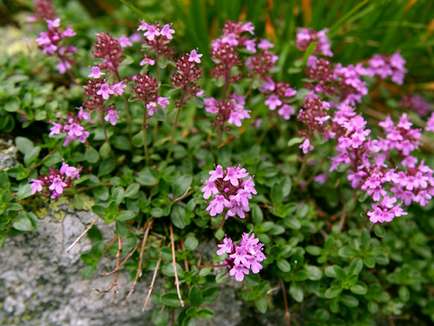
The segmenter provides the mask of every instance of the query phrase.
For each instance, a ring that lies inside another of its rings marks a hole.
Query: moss
[[[26,206],[26,210],[33,212],[39,219],[43,219],[48,216],[52,215],[57,222],[62,222],[65,217],[67,213],[75,211],[75,209],[72,204],[72,198],[68,196],[62,196],[53,201],[48,197],[36,197],[28,202]],[[96,203],[96,199],[84,194],[80,195],[84,203],[82,211],[91,211],[91,207]]]

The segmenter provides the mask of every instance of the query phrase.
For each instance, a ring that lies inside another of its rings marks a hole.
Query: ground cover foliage
[[[68,196],[77,210],[84,208],[82,194],[92,195],[96,201],[92,209],[96,218],[83,235],[94,243],[90,253],[82,254],[84,278],[106,277],[110,286],[98,292],[112,291],[114,301],[127,300],[137,289],[149,289],[154,325],[195,325],[197,319],[213,319],[212,303],[218,298],[220,282],[240,281],[239,297],[262,314],[269,310],[282,311],[282,324],[292,324],[291,313],[305,311],[305,325],[375,325],[385,321],[391,325],[429,325],[434,322],[433,202],[434,188],[432,146],[434,127],[433,103],[434,46],[434,4],[429,1],[223,1],[163,1],[67,1],[6,2],[1,10],[9,14],[4,24],[19,24],[26,34],[21,51],[12,53],[6,48],[0,59],[0,129],[2,138],[13,140],[20,153],[17,165],[0,171],[0,239],[37,230],[38,220],[27,205],[41,196]],[[116,297],[118,270],[131,271],[131,290],[127,298]],[[102,277],[94,273],[102,255],[113,255],[113,271]],[[140,283],[142,272],[164,278],[164,291],[151,291],[152,284]],[[113,239],[104,239],[94,223],[100,219],[113,226]],[[200,248],[205,242],[216,247],[212,258],[205,258]]]

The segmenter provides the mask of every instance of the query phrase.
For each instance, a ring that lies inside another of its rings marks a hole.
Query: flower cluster
[[[360,103],[362,97],[369,93],[365,82],[361,80],[361,76],[367,75],[367,71],[361,64],[344,67],[339,63],[334,67],[333,67],[328,59],[311,56],[308,61],[306,71],[309,81],[306,85],[306,88],[313,90],[319,94],[323,93],[326,95],[336,97],[339,103],[355,105],[356,102]]]
[[[417,94],[413,94],[411,95],[407,95],[403,96],[399,103],[401,107],[403,107],[411,110],[417,113],[422,117],[426,116],[431,112],[430,105],[421,95]]]
[[[182,90],[185,94],[184,98],[180,101],[176,103],[176,106],[179,107],[183,106],[187,100],[189,96],[194,97],[198,93],[199,87],[195,84],[201,77],[203,69],[198,65],[201,61],[200,59],[203,55],[197,53],[197,49],[192,51],[188,54],[183,55],[176,60],[176,72],[171,76],[172,86],[176,87]]]
[[[265,39],[263,39],[258,43],[257,48],[260,49],[259,53],[250,57],[245,60],[245,66],[252,70],[253,74],[262,78],[266,78],[266,77],[274,66],[278,59],[278,56],[273,52],[268,49],[272,48],[275,45]]]
[[[99,69],[106,70],[116,72],[120,64],[122,58],[124,54],[122,47],[119,42],[116,38],[112,37],[107,33],[96,33],[97,39],[94,46],[95,50],[91,52],[95,58],[102,58],[104,62],[99,65]]]
[[[74,186],[71,182],[76,178],[79,179],[80,177],[80,173],[82,168],[77,168],[70,166],[64,162],[63,163],[59,171],[51,167],[49,174],[43,174],[37,179],[29,179],[31,190],[31,194],[33,195],[37,192],[42,192],[47,195],[51,193],[50,198],[54,199],[60,196],[63,192],[65,188],[70,188]],[[44,187],[49,189],[43,190]]]
[[[300,29],[296,36],[296,46],[300,51],[305,51],[312,42],[317,42],[316,47],[313,53],[331,57],[334,55],[331,51],[331,43],[329,39],[326,34],[328,31],[328,29],[324,29],[320,31],[316,32],[315,30],[308,28],[300,28]]]
[[[404,66],[406,60],[402,58],[399,52],[396,52],[389,57],[384,54],[375,54],[369,61],[369,66],[367,70],[368,75],[372,77],[376,75],[380,77],[381,79],[385,79],[391,76],[392,81],[400,85],[403,83],[404,77],[407,70]]]
[[[62,74],[68,71],[71,67],[73,60],[71,53],[74,53],[78,50],[73,46],[66,46],[62,44],[64,39],[70,37],[77,35],[70,26],[63,30],[59,29],[60,25],[60,18],[56,18],[53,20],[46,19],[48,27],[48,32],[40,32],[40,37],[36,39],[37,44],[42,48],[43,53],[53,56],[57,57],[58,61],[57,67],[60,74]]]
[[[306,97],[303,107],[306,109],[300,109],[297,117],[297,121],[303,122],[309,129],[298,130],[298,135],[306,138],[300,147],[305,154],[309,151],[313,150],[313,147],[310,143],[310,139],[316,131],[323,136],[326,141],[330,138],[334,138],[334,134],[330,132],[330,129],[326,123],[330,118],[328,111],[330,107],[329,103],[325,101],[321,101],[318,97],[311,99]]]
[[[74,118],[71,113],[67,119],[67,123],[63,124],[53,122],[49,121],[53,126],[50,130],[49,136],[51,136],[62,133],[66,134],[65,140],[62,146],[67,146],[70,142],[74,140],[78,140],[84,144],[89,136],[89,132],[84,130],[84,127],[81,125],[83,120],[86,120],[92,123],[90,119],[90,114],[84,111],[82,107],[78,108],[79,112]]]
[[[239,128],[242,124],[241,120],[246,118],[250,118],[250,110],[244,110],[245,100],[244,96],[240,96],[234,93],[228,97],[230,98],[223,104],[221,101],[217,100],[213,97],[204,99],[205,109],[208,113],[217,114],[216,121],[211,122],[212,127],[217,127],[221,130],[230,130],[230,126],[225,126],[225,122],[228,122],[230,124],[234,124]]]
[[[172,34],[174,34],[175,30],[171,28],[171,24],[166,24],[162,26],[157,22],[150,24],[146,23],[145,21],[141,20],[141,24],[137,30],[139,31],[143,31],[144,41],[145,45],[151,48],[155,53],[157,58],[160,56],[164,56],[170,59],[173,57],[174,53],[173,49],[169,48],[169,43],[173,38]],[[144,59],[141,63],[141,65],[147,64],[154,65],[156,60],[152,56],[145,55]]]
[[[27,21],[32,22],[40,21],[45,20],[53,20],[56,18],[55,7],[53,3],[51,1],[47,0],[35,0],[34,3],[35,7],[35,11],[32,16],[27,19]]]
[[[265,105],[267,105],[269,109],[273,111],[277,109],[278,114],[282,116],[286,120],[290,120],[290,115],[295,113],[294,109],[289,103],[293,102],[294,98],[290,98],[297,94],[297,91],[291,88],[289,83],[280,81],[276,83],[272,78],[266,77],[262,87],[259,91],[267,94],[266,96]]]
[[[378,123],[384,129],[384,133],[387,135],[385,139],[379,137],[379,141],[378,145],[380,149],[386,152],[394,150],[396,148],[401,155],[406,158],[401,162],[405,166],[412,163],[414,158],[409,156],[411,152],[419,147],[419,142],[418,140],[421,136],[420,129],[413,129],[410,127],[414,124],[408,120],[407,114],[403,114],[400,118],[399,123],[395,124],[389,115],[385,121]]]
[[[228,256],[224,263],[230,270],[229,274],[235,277],[235,280],[239,282],[243,281],[244,275],[248,275],[250,270],[256,275],[262,268],[261,262],[265,260],[266,258],[262,251],[263,249],[263,244],[259,242],[259,239],[255,237],[254,233],[251,234],[243,233],[240,245],[234,244],[231,238],[224,237],[223,244],[216,245],[221,249],[217,250],[217,255],[221,255],[228,254]]]
[[[211,195],[214,199],[209,202],[209,207],[205,210],[209,211],[211,216],[214,216],[223,212],[225,208],[228,208],[227,216],[233,216],[237,215],[241,218],[245,218],[245,212],[249,212],[249,199],[251,199],[253,194],[257,194],[254,183],[252,180],[252,176],[247,179],[243,179],[249,176],[249,173],[245,169],[240,166],[236,167],[229,167],[224,170],[219,164],[215,169],[209,172],[210,176],[209,179],[204,181],[205,185],[202,189],[204,193],[203,198],[208,199]]]

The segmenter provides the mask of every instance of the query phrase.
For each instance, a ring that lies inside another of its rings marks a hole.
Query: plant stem
[[[173,270],[174,268],[175,283],[177,290],[178,298],[182,307],[184,307],[184,303],[181,296],[180,291],[180,287],[179,289],[180,283],[178,279],[176,264],[175,251],[174,243],[173,230],[172,224],[170,224],[170,228],[172,256]]]
[[[159,60],[159,56],[157,52],[156,57],[156,79],[158,87],[157,92],[157,99],[160,95],[160,71]],[[159,125],[159,121],[155,119],[155,123],[153,135],[153,139],[154,143],[155,143],[158,133]],[[157,43],[158,45],[158,41],[157,39]]]
[[[128,129],[130,141],[132,140],[132,129],[131,124],[132,126],[131,120],[128,103],[125,92],[123,94],[123,98],[125,109],[127,120]],[[118,80],[118,82],[121,82],[121,79],[118,71],[116,68],[116,76]]]
[[[175,138],[175,135],[179,119],[180,115],[183,105],[184,98],[185,96],[185,92],[183,91],[181,95],[180,101],[180,105],[182,105],[176,110],[178,110],[176,115],[174,123],[172,128],[170,145],[168,154],[167,155],[166,159],[166,163],[168,163],[171,155]]]
[[[105,124],[104,115],[102,110],[101,113],[101,120],[104,133],[105,138],[105,142],[108,143],[110,150],[111,155],[115,158],[114,152],[113,151],[110,145]]]
[[[144,112],[144,116],[143,120],[144,120],[142,132],[143,132],[144,148],[145,157],[146,161],[146,165],[148,165],[150,164],[150,160],[148,151],[147,138],[147,127],[146,123],[147,117],[147,107],[145,103]]]

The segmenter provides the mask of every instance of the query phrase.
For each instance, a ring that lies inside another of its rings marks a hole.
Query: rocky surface
[[[120,272],[118,280],[119,291],[115,305],[112,304],[112,293],[99,294],[89,288],[105,289],[110,286],[114,275],[103,277],[97,275],[115,268],[115,258],[107,253],[99,262],[97,272],[89,279],[82,280],[81,274],[84,264],[80,259],[80,253],[90,252],[91,242],[85,237],[67,254],[65,250],[95,217],[94,213],[83,211],[75,212],[68,205],[60,205],[61,211],[42,210],[51,214],[39,220],[39,229],[32,233],[23,233],[15,237],[8,237],[0,253],[0,325],[40,326],[63,325],[84,326],[115,325],[151,325],[152,299],[144,313],[141,311],[152,275],[148,273],[142,276],[128,304],[122,304],[130,288],[129,273],[125,271]],[[242,322],[241,309],[241,301],[237,300],[233,288],[222,284],[219,299],[210,307],[217,315],[213,321],[199,320],[197,326],[213,325],[226,326],[238,325]],[[112,225],[105,225],[100,219],[97,224],[106,242],[110,241],[113,237]],[[156,292],[162,286],[157,277]]]

